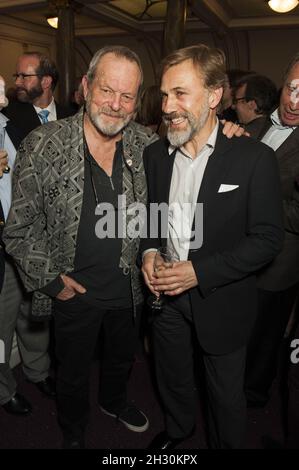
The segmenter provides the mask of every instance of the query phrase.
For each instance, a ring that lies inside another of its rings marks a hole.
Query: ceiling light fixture
[[[56,16],[50,16],[52,17],[47,17],[47,21],[49,25],[53,28],[57,29],[58,27],[58,17]]]
[[[268,3],[269,7],[276,12],[280,13],[284,13],[288,12],[292,10],[296,7],[298,6],[299,2],[298,0],[269,0]]]

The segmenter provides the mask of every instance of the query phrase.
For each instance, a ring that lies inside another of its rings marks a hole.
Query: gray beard
[[[86,98],[86,112],[90,120],[96,129],[102,134],[109,137],[113,137],[119,134],[128,124],[131,120],[131,114],[126,115],[121,118],[120,122],[116,123],[106,124],[108,123],[103,122],[102,116],[97,112],[96,113],[91,111],[91,100],[89,94]],[[106,110],[109,115],[108,109]],[[111,116],[113,113],[111,110]]]
[[[185,130],[177,131],[173,131],[168,127],[167,133],[167,137],[171,145],[175,147],[181,147],[192,139],[195,134],[201,130],[204,126],[208,118],[209,114],[209,107],[207,102],[201,111],[201,115],[197,121],[195,117],[192,113],[185,113],[184,115],[187,119],[187,127]],[[166,126],[168,124],[167,119],[165,121]]]

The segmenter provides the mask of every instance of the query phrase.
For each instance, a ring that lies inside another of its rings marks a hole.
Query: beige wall
[[[0,69],[0,74],[3,75],[6,81],[7,87],[13,86],[14,82],[12,76],[15,71],[15,66],[17,57],[24,52],[30,50],[39,51],[45,53],[55,60],[55,37],[51,30],[47,27],[37,26],[27,22],[13,19],[0,14],[0,56],[1,60]]]
[[[299,51],[299,30],[294,28],[295,29],[276,29],[265,31],[251,31],[249,35],[250,51],[250,61],[252,69],[271,78],[279,87],[282,85],[282,79],[284,71],[288,63],[294,54]]]
[[[284,69],[291,57],[299,50],[298,29],[294,28],[288,29],[283,29],[258,30],[244,31],[234,31],[228,36],[221,38],[207,31],[197,33],[187,34],[185,44],[189,45],[202,42],[211,46],[221,47],[227,55],[228,68],[235,68],[250,69],[267,76],[280,87]],[[155,69],[160,59],[160,43],[161,37],[157,36],[149,38],[149,41],[136,41],[133,37],[125,36],[109,38],[88,37],[81,38],[81,41],[88,46],[89,50],[94,53],[97,49],[107,44],[123,44],[129,46],[139,54],[143,65],[145,78],[145,86],[152,85],[155,81]]]
[[[297,28],[282,29],[239,31],[235,31],[221,38],[207,30],[196,33],[187,33],[186,38],[186,45],[203,42],[212,46],[222,47],[227,56],[229,68],[249,68],[270,77],[280,86],[284,68],[291,57],[295,52],[299,51],[298,32]],[[0,51],[1,63],[0,72],[6,80],[8,87],[13,85],[12,75],[15,71],[16,58],[25,50],[39,50],[49,55],[55,60],[55,31],[45,26],[37,26],[27,22],[0,15]],[[148,37],[138,38],[124,35],[117,37],[97,37],[93,36],[76,38],[76,61],[77,65],[76,76],[81,77],[86,71],[92,55],[99,48],[108,44],[124,44],[136,51],[140,57],[144,68],[145,86],[151,85],[157,81],[156,69],[160,59],[161,43],[162,34],[154,33]]]

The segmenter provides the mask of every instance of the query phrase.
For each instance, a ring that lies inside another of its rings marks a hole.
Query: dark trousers
[[[245,389],[248,402],[264,405],[268,401],[270,388],[277,373],[279,352],[284,334],[296,297],[298,290],[297,285],[283,291],[272,292],[259,289],[258,294],[258,315],[250,339],[247,350],[247,356],[245,376]]]
[[[138,336],[137,320],[134,323],[132,309],[108,310],[100,310],[85,303],[76,297],[66,302],[60,301],[54,301],[54,310],[56,345],[56,352],[58,365],[57,378],[57,401],[58,419],[65,438],[81,438],[88,422],[89,408],[89,385],[90,367],[93,359],[100,328],[103,327],[104,339],[99,392],[99,402],[101,406],[115,414],[119,413],[126,404],[127,399],[126,392],[126,385],[133,362]]]
[[[194,329],[190,301],[187,293],[174,300],[170,300],[161,313],[155,319],[153,325],[153,341],[158,385],[166,416],[166,430],[171,438],[184,438],[191,434],[195,424],[195,393],[193,360],[192,333]],[[246,428],[246,402],[243,387],[246,349],[245,347],[228,354],[216,356],[204,353],[204,363],[207,387],[208,405],[208,416],[210,447],[215,448],[242,448],[244,444]]]
[[[287,426],[286,447],[289,449],[299,449],[299,317],[299,300],[298,298],[296,311],[297,315],[297,326],[292,336],[291,341],[295,341],[291,348],[289,350],[290,357],[288,381],[288,396],[287,419]]]

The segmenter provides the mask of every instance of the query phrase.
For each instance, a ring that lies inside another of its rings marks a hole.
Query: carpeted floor
[[[129,398],[145,412],[150,421],[150,428],[145,433],[135,433],[128,430],[121,424],[101,413],[96,403],[97,389],[98,361],[94,362],[91,373],[91,407],[90,422],[87,434],[87,448],[94,449],[145,449],[150,441],[163,427],[163,415],[152,383],[148,358],[144,353],[140,352],[136,358],[129,384]],[[22,417],[9,416],[0,406],[0,449],[60,449],[62,437],[56,418],[55,402],[44,397],[33,385],[25,381],[20,365],[14,371],[19,385],[18,390],[33,404],[33,412],[30,416]],[[271,400],[266,408],[258,410],[248,410],[248,426],[247,449],[262,449],[261,438],[266,435],[281,441],[282,439],[281,401],[277,383],[274,383]],[[197,414],[197,428],[194,436],[179,447],[189,449],[207,448],[204,423],[199,400]]]

